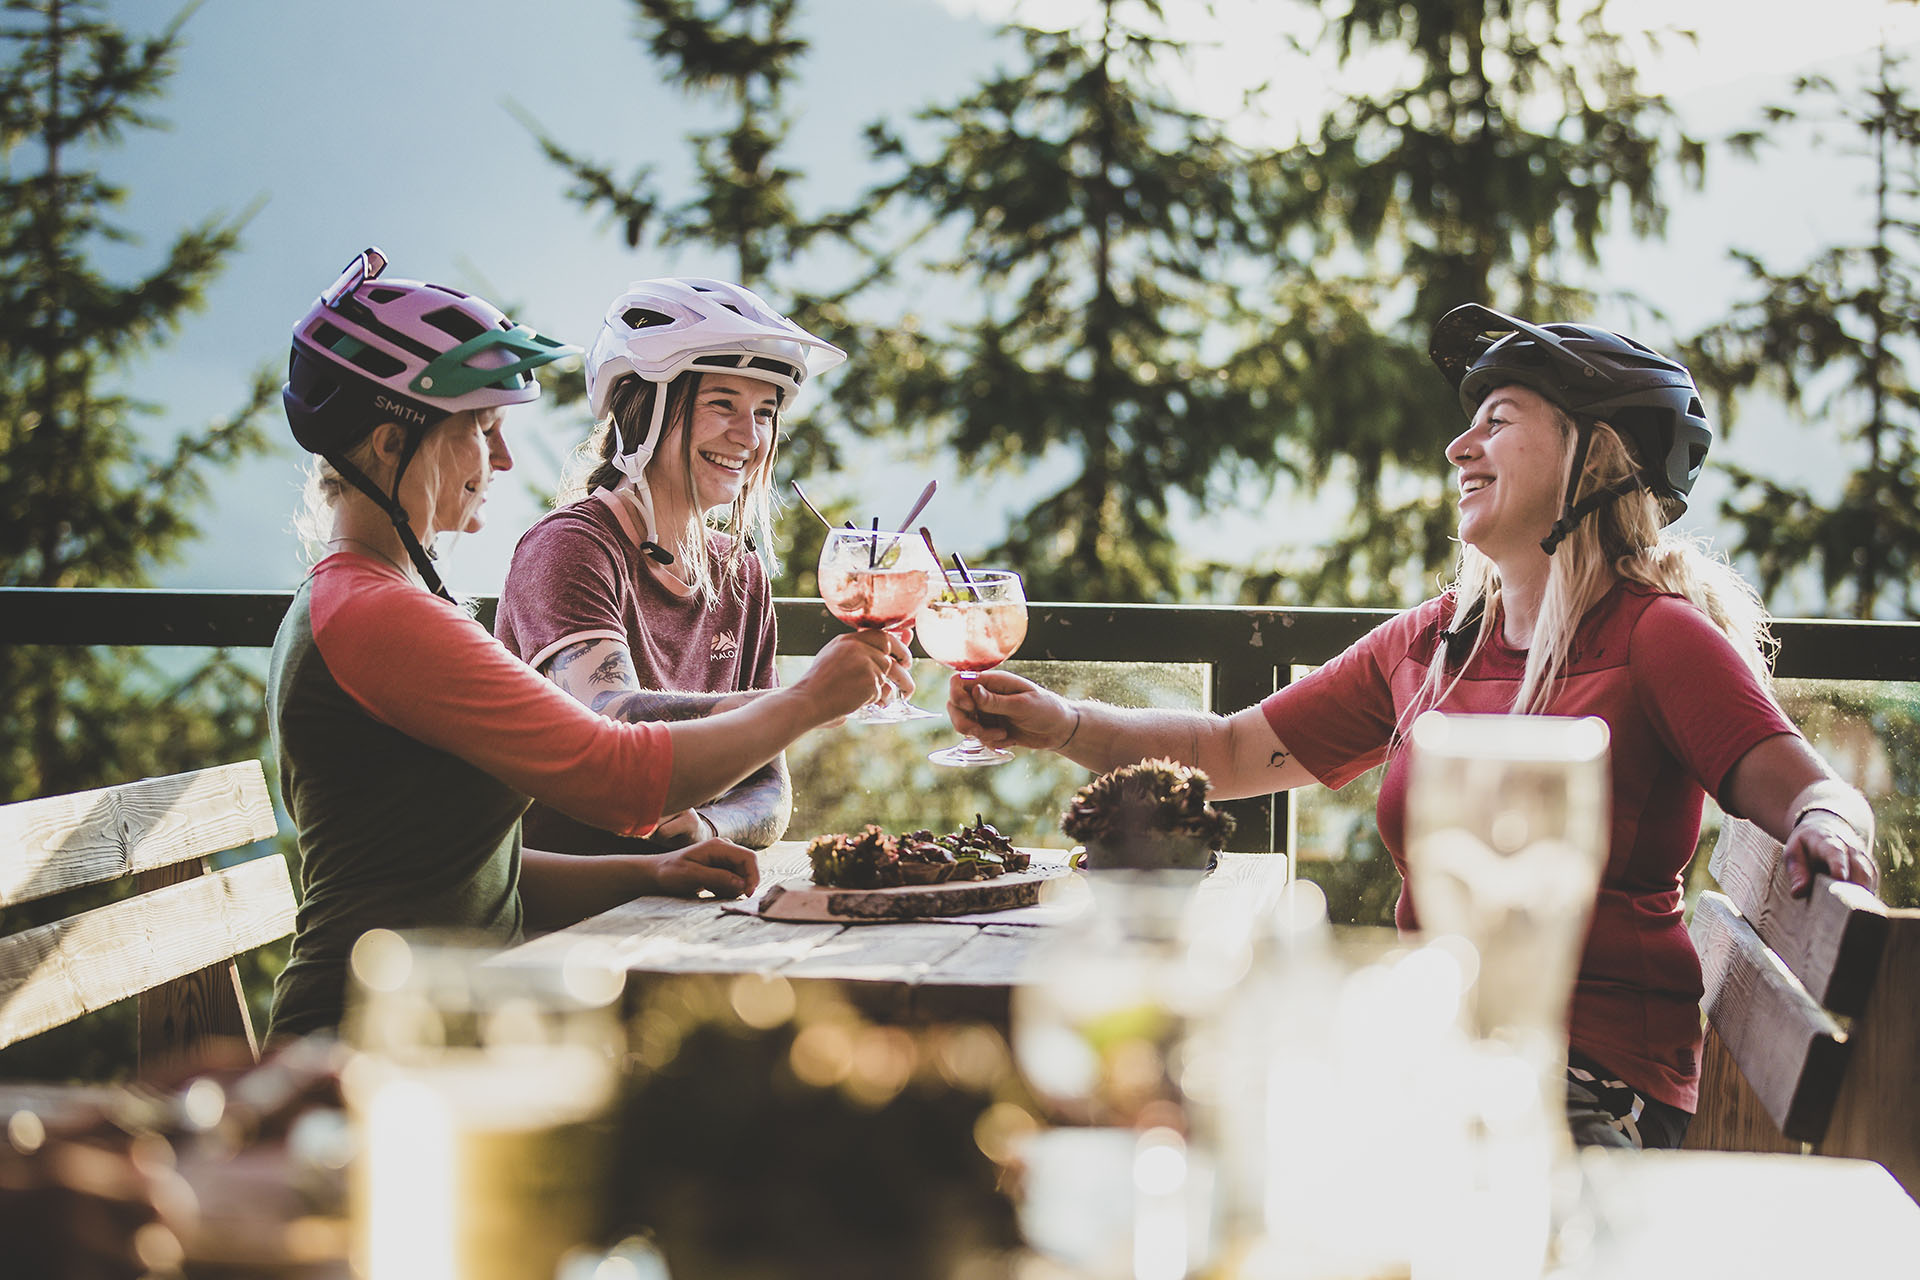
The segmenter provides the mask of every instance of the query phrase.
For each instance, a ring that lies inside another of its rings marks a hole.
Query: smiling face
[[[648,468],[648,480],[657,504],[663,495],[678,496],[687,492],[689,479],[698,511],[730,505],[765,471],[773,443],[780,397],[778,387],[760,380],[731,374],[704,373],[694,399],[691,421],[684,433],[677,427],[670,429]]]
[[[1509,385],[1492,390],[1481,403],[1468,430],[1449,443],[1447,456],[1457,469],[1461,540],[1496,561],[1516,553],[1541,553],[1538,546],[1558,517],[1568,462],[1568,442],[1559,410],[1541,395],[1521,385]]]
[[[403,477],[401,499],[423,544],[440,532],[476,532],[484,523],[482,510],[493,473],[511,469],[513,460],[504,435],[504,409],[498,407],[455,413],[431,430]]]

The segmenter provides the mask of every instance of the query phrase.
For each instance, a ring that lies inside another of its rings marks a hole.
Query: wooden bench
[[[1747,821],[1728,818],[1709,866],[1723,893],[1704,893],[1696,904],[1690,930],[1705,973],[1706,1046],[1703,1058],[1700,1105],[1685,1146],[1728,1151],[1791,1151],[1867,1158],[1883,1164],[1916,1199],[1920,1199],[1920,939],[1920,911],[1891,909],[1863,888],[1818,875],[1811,896],[1796,900],[1789,891],[1780,845]]]
[[[247,762],[0,807],[0,908],[87,886],[129,880],[134,892],[120,901],[0,937],[0,1048],[131,996],[139,996],[139,1073],[148,1077],[179,1055],[197,1055],[212,1039],[241,1038],[259,1056],[234,957],[292,932],[296,906],[284,858],[266,855],[214,872],[206,856],[274,836],[276,824],[261,765]]]

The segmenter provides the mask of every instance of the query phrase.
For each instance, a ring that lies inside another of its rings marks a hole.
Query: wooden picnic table
[[[503,963],[558,964],[583,943],[626,970],[635,986],[659,975],[777,974],[792,981],[834,981],[870,1016],[899,1021],[984,1021],[1004,1027],[1008,1022],[1011,992],[1058,917],[1043,906],[971,917],[929,918],[882,923],[790,923],[743,914],[739,904],[712,899],[649,898],[640,898],[514,948],[500,958]],[[1288,863],[1284,854],[1226,854],[1210,881],[1222,891],[1268,891],[1285,882]],[[781,841],[759,855],[762,885],[806,874],[805,842]],[[1036,861],[1064,861],[1067,850],[1035,849]]]

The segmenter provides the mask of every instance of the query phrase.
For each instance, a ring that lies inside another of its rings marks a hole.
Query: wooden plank
[[[247,845],[274,836],[277,827],[260,762],[244,761],[234,764],[0,807],[0,906],[6,906]]]
[[[0,939],[0,1047],[291,933],[295,922],[295,901],[283,858],[269,854],[205,876]]]
[[[880,924],[846,928],[780,971],[787,977],[822,977],[855,980],[915,982],[970,941],[980,931],[978,926],[928,922],[905,924]]]
[[[1877,1161],[1888,1169],[1912,1197],[1920,1201],[1920,1083],[1920,1011],[1916,1007],[1916,992],[1920,990],[1920,910],[1889,910],[1887,941],[1871,997],[1853,1024],[1849,1062],[1827,1130],[1817,1149],[1823,1154],[1860,1157]]]
[[[210,1044],[220,1040],[242,1041],[256,1062],[259,1057],[259,1046],[235,960],[228,958],[137,995],[137,1075],[144,1080],[170,1074],[177,1064],[203,1062]],[[196,859],[140,873],[135,878],[137,891],[143,894],[211,874],[213,869],[206,859]]]
[[[1784,1137],[1739,1068],[1716,1030],[1708,1025],[1702,1053],[1698,1108],[1681,1145],[1686,1150],[1708,1151],[1801,1154],[1802,1144]]]
[[[1863,887],[1817,875],[1812,893],[1805,899],[1792,897],[1780,844],[1751,822],[1728,816],[1708,866],[1718,884],[1767,945],[1785,962],[1815,998],[1831,1011],[1853,1016],[1865,1007],[1887,931],[1885,905]]]
[[[1824,1131],[1845,1062],[1846,1035],[1764,943],[1725,895],[1704,892],[1696,905],[1690,932],[1701,959],[1705,986],[1703,1008],[1773,1121],[1788,1139],[1817,1141]]]

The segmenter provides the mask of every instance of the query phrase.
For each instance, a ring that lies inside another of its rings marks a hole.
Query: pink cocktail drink
[[[879,628],[909,641],[915,616],[932,592],[937,567],[920,537],[897,532],[849,528],[830,531],[819,560],[818,580],[823,602],[836,618],[857,629]],[[853,713],[848,719],[865,725],[935,717],[907,703],[897,687],[890,685],[881,700]]]
[[[1016,651],[1027,633],[1027,611],[1023,601],[987,603],[944,601],[930,602],[920,615],[918,635],[922,646],[931,658],[957,671],[975,673],[998,666]]]
[[[930,577],[923,568],[866,570],[841,566],[821,574],[820,584],[823,599],[835,617],[852,627],[897,628],[912,621],[930,593]]]
[[[952,582],[920,610],[917,623],[920,643],[930,657],[969,678],[1001,664],[1017,650],[1026,636],[1028,621],[1023,586],[1017,573],[982,569]],[[952,765],[993,765],[1012,759],[1012,752],[999,748],[988,748],[970,735],[954,746],[932,753],[929,758],[937,763]]]

